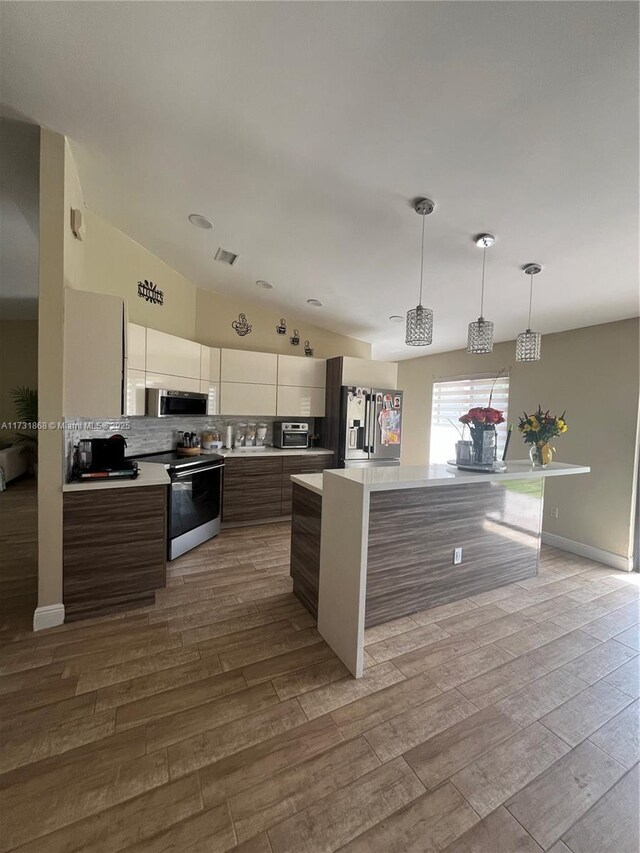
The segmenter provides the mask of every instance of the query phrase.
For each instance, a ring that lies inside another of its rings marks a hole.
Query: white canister
[[[225,446],[228,450],[233,448],[233,442],[234,430],[232,425],[227,425],[226,429],[225,438]]]

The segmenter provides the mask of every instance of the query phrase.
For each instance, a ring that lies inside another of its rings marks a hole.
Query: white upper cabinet
[[[64,379],[63,412],[66,417],[89,417],[99,419],[107,419],[121,416],[123,411],[124,329],[124,301],[114,296],[65,288],[64,303]]]
[[[278,386],[293,386],[315,388],[324,388],[326,383],[326,359],[284,355],[278,355]]]
[[[124,414],[130,416],[141,416],[146,414],[146,374],[144,370],[132,369],[128,368],[126,372],[126,380],[124,402]]]
[[[221,382],[262,384],[275,386],[277,382],[278,364],[278,356],[275,354],[229,349],[224,348],[221,353]],[[275,389],[274,391],[274,407],[275,405]],[[222,403],[224,407],[224,394]],[[264,415],[268,414],[265,410]]]
[[[317,417],[323,417],[325,413],[325,388],[319,388],[282,385],[278,385],[277,394],[277,404],[276,415],[284,417],[300,417],[304,418]]]
[[[349,385],[396,390],[397,386],[398,367],[397,363],[370,360],[352,357],[343,357],[343,366],[342,385]]]
[[[147,388],[163,389],[170,390],[200,393],[200,380],[186,377],[158,373],[147,371],[145,384]]]
[[[148,327],[146,339],[146,370],[154,373],[191,378],[199,381],[201,365],[201,345],[195,342],[149,328]],[[171,389],[176,385],[170,385]]]
[[[127,323],[127,330],[128,336],[126,357],[128,366],[130,369],[142,371],[146,370],[146,337],[147,331],[146,327],[131,323]]]
[[[213,382],[219,382],[220,378],[220,356],[221,352],[219,348],[215,348],[201,345],[200,372],[200,379],[204,381]]]
[[[249,416],[276,416],[276,385],[258,384],[243,382],[220,382],[220,415]]]

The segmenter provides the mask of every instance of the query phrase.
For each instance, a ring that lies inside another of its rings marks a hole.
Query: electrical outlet
[[[559,515],[559,508],[554,506],[551,510],[551,517],[555,519],[558,519]]]
[[[463,551],[462,547],[455,547],[453,554],[453,564],[458,565],[462,563],[462,555]]]

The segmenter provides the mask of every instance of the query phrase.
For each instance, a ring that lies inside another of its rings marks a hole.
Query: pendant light
[[[425,217],[433,212],[435,205],[430,199],[424,198],[416,201],[414,207],[415,211],[422,217],[422,234],[419,301],[417,307],[408,311],[406,317],[406,334],[405,343],[410,346],[426,346],[431,345],[433,336],[433,311],[422,306],[424,255],[424,229]]]
[[[470,323],[468,327],[468,335],[467,352],[473,354],[484,354],[492,352],[493,348],[493,342],[494,326],[493,322],[486,320],[483,315],[483,309],[485,285],[486,250],[495,243],[495,236],[488,234],[482,234],[477,237],[476,241],[476,245],[483,249],[480,315],[477,321]]]
[[[543,267],[535,262],[524,266],[524,273],[530,277],[530,293],[528,322],[527,329],[517,335],[516,346],[516,362],[534,362],[541,360],[541,333],[530,330],[532,304],[533,276],[539,274]]]

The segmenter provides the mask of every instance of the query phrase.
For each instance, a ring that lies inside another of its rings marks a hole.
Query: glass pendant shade
[[[516,362],[534,362],[541,359],[541,348],[542,334],[528,329],[526,331],[518,334],[516,342]]]
[[[467,352],[471,354],[482,354],[491,353],[493,349],[493,340],[494,326],[493,322],[485,320],[483,317],[479,317],[477,321],[470,323],[468,327],[468,333]]]
[[[406,324],[406,334],[405,343],[410,346],[427,346],[432,344],[433,334],[433,311],[420,305],[415,308],[407,311]]]

